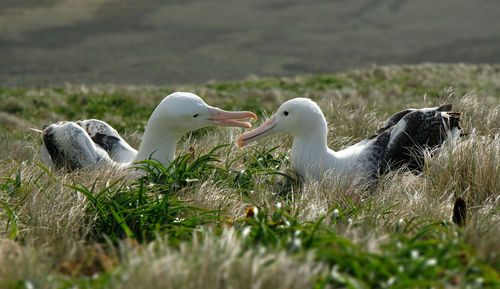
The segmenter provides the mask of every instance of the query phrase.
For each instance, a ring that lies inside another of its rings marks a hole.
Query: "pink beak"
[[[251,142],[261,138],[268,135],[272,132],[272,130],[276,125],[275,120],[275,116],[270,117],[267,121],[257,128],[255,129],[240,135],[238,138],[238,145],[240,148],[246,145]]]
[[[239,121],[238,120],[246,119],[250,118],[257,121],[257,117],[254,113],[247,111],[227,111],[219,109],[220,108],[209,107],[208,110],[210,114],[210,118],[208,120],[212,121],[216,125],[223,126],[238,127],[251,128],[251,124],[249,122]]]

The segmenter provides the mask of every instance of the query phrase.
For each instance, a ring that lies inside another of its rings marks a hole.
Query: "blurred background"
[[[414,0],[307,0],[179,0],[175,1],[73,0],[0,0],[0,85],[4,87],[23,87],[57,85],[65,83],[86,84],[102,83],[167,85],[239,79],[251,76],[290,76],[302,74],[338,72],[374,64],[390,64],[432,62],[500,63],[500,1],[496,0]]]

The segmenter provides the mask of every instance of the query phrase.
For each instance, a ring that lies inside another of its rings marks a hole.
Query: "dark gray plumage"
[[[414,109],[409,109],[395,114],[388,119],[382,128],[378,131],[378,135],[385,135],[390,134],[379,168],[380,173],[384,173],[390,170],[395,170],[404,166],[414,172],[420,172],[424,164],[424,151],[427,149],[431,151],[441,145],[447,137],[451,137],[463,135],[462,129],[460,125],[461,113],[449,112],[452,108],[451,103],[434,108]]]
[[[447,112],[452,109],[452,104],[446,104],[438,107],[418,109],[407,109],[399,112],[391,116],[377,132],[377,133],[359,143],[367,147],[367,152],[359,159],[359,163],[362,163],[367,173],[365,180],[377,180],[379,175],[404,167],[415,173],[421,172],[424,164],[424,154],[425,150],[432,150],[440,146],[447,137],[454,135],[463,135],[462,129],[460,125],[461,113]]]
[[[42,156],[48,165],[58,170],[63,169],[70,171],[86,167],[91,167],[98,163],[105,162],[109,162],[109,158],[106,152],[95,144],[89,137],[86,131],[80,126],[73,122],[62,122],[44,127],[42,134],[44,144],[42,146]],[[81,149],[83,148],[93,148],[91,149]]]
[[[127,144],[111,126],[100,120],[91,119],[74,122],[62,122],[44,127],[42,132],[44,144],[42,146],[42,156],[47,164],[56,169],[64,169],[70,171],[86,167],[91,168],[100,163],[112,163],[112,160],[117,163],[131,162],[137,152]]]
[[[110,125],[103,121],[95,119],[85,120],[75,122],[83,128],[89,135],[94,142],[107,152],[110,158],[115,161],[121,163],[131,162],[134,158],[137,153],[137,151],[130,146],[125,140],[123,140],[116,130],[110,126]]]
[[[379,129],[377,133],[381,133],[385,131],[387,129],[395,125],[405,116],[409,113],[414,112],[418,110],[423,111],[427,110],[439,112],[437,111],[445,111],[443,112],[451,111],[452,107],[452,104],[443,104],[443,105],[433,108],[416,109],[412,108],[401,111],[396,113],[389,118],[382,127],[382,128]]]

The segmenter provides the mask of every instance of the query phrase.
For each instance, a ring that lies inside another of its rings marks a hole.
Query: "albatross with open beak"
[[[109,125],[102,121],[93,119],[74,122],[62,122],[44,127],[43,132],[42,158],[48,166],[57,169],[64,168],[68,170],[83,168],[93,168],[102,164],[117,165],[121,167],[127,167],[135,162],[151,158],[159,161],[166,167],[175,157],[175,150],[177,142],[182,135],[193,130],[209,126],[222,126],[251,128],[251,124],[242,120],[250,118],[256,120],[256,114],[246,111],[227,111],[207,105],[201,98],[194,94],[185,92],[176,92],[165,97],[152,113],[148,121],[139,149],[135,150]]]

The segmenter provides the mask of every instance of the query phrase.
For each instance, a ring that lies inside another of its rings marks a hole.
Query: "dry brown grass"
[[[145,247],[135,247],[123,242],[120,248],[124,265],[122,270],[118,271],[112,283],[115,288],[137,288],[141,287],[154,288],[279,288],[307,288],[318,274],[324,270],[323,266],[314,261],[312,255],[302,259],[296,259],[282,251],[271,250],[263,248],[257,248],[247,249],[243,247],[234,230],[230,229],[225,231],[221,237],[216,237],[209,232],[202,240],[196,240],[190,244],[184,244],[178,249],[171,250],[165,243],[169,240],[158,240]]]

